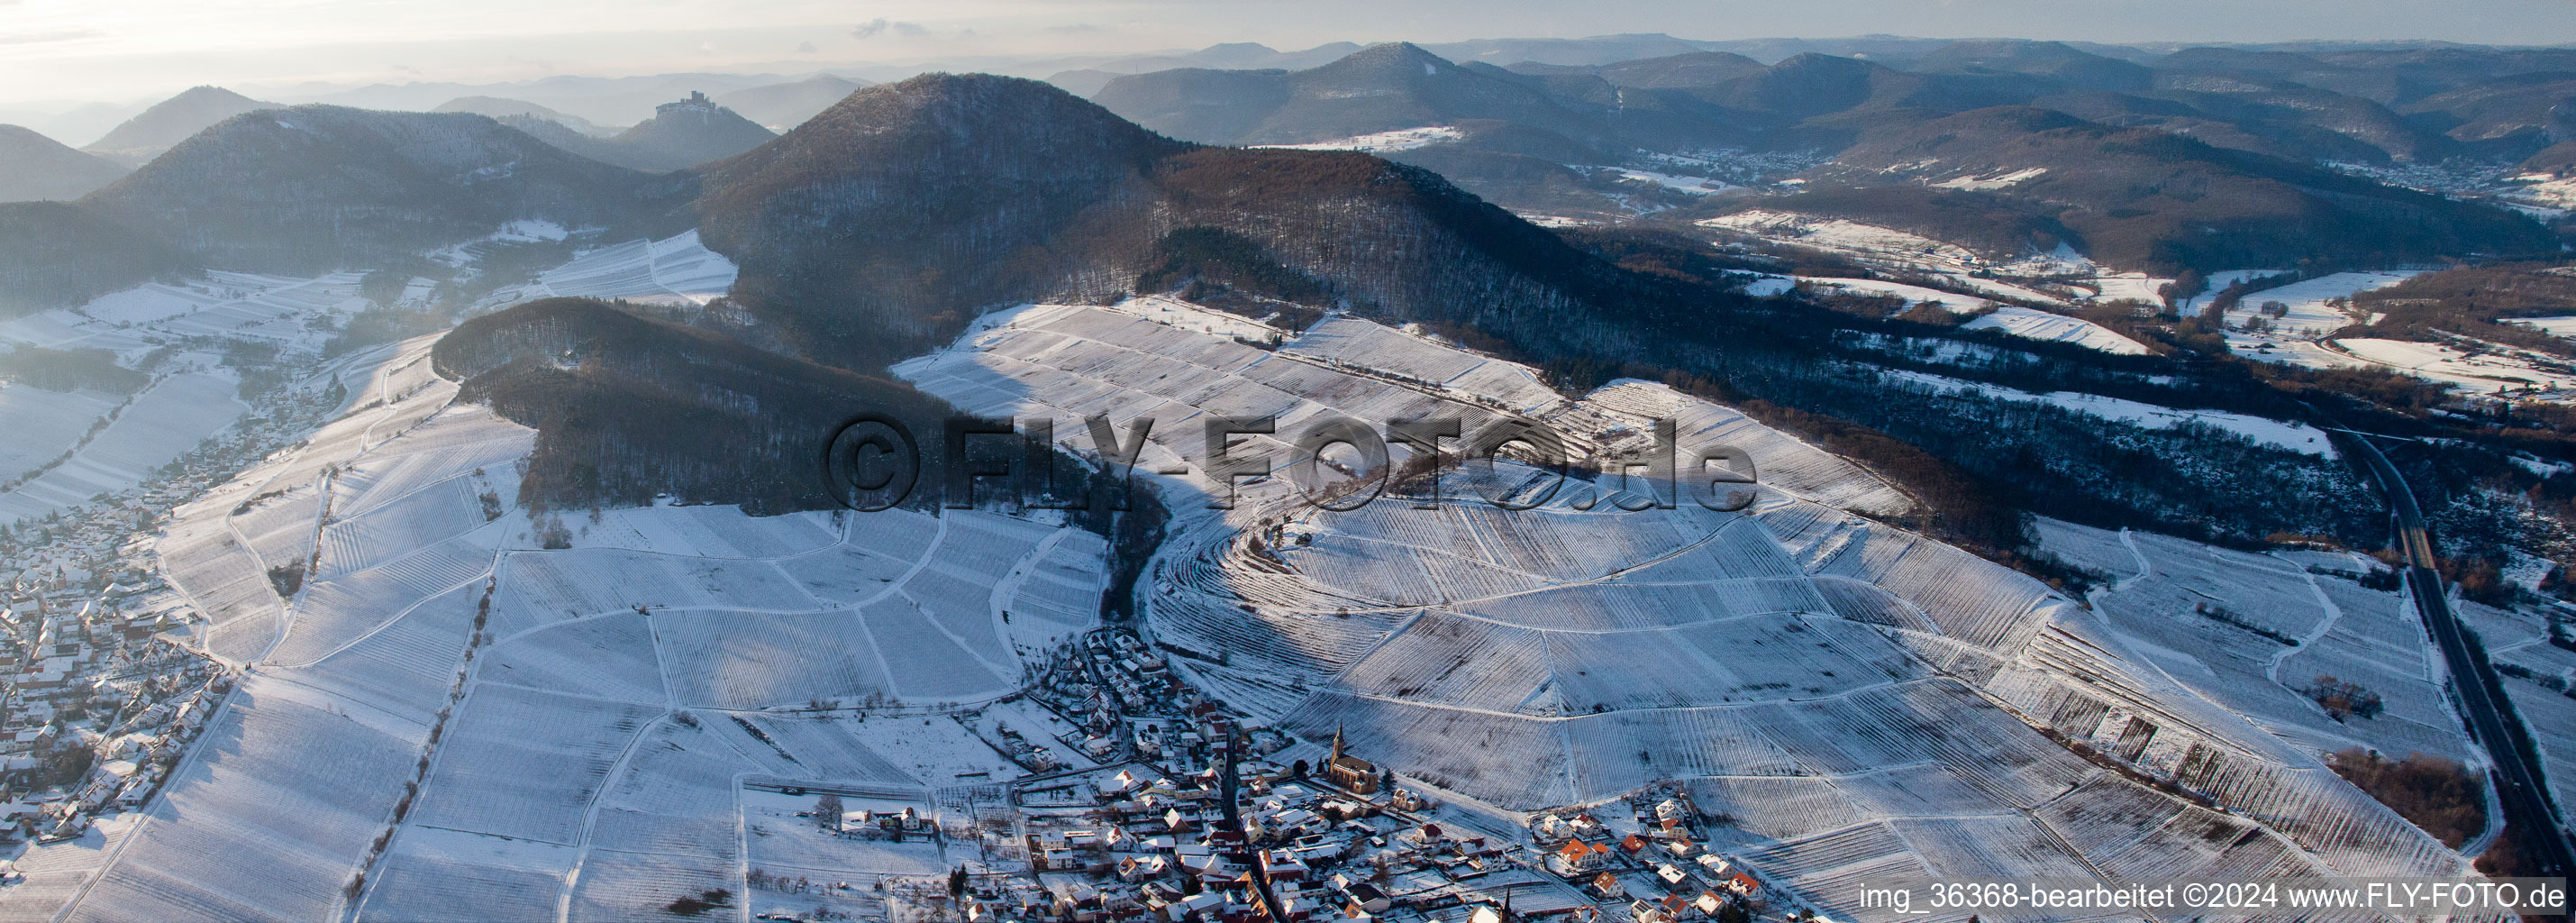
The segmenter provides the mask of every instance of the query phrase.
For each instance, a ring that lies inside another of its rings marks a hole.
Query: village
[[[141,808],[168,777],[238,677],[204,654],[191,622],[200,618],[159,573],[152,542],[175,509],[259,458],[296,440],[342,400],[337,393],[303,388],[264,394],[265,414],[246,418],[235,428],[171,462],[135,488],[100,495],[84,503],[0,527],[0,555],[14,570],[0,574],[0,839],[0,858],[15,856],[29,845],[80,838],[98,819]]]
[[[1091,631],[1059,653],[1053,668],[1012,705],[1036,705],[1052,715],[1051,735],[996,720],[970,720],[987,743],[1032,772],[1026,778],[970,789],[995,796],[935,821],[919,810],[869,798],[865,790],[790,789],[813,799],[798,815],[834,837],[884,841],[945,839],[943,855],[969,857],[943,875],[889,876],[877,885],[876,913],[772,910],[759,919],[881,918],[891,921],[1100,921],[1500,923],[1513,919],[1653,923],[1808,919],[1738,863],[1703,847],[1705,827],[1727,819],[1703,817],[1680,786],[1653,788],[1610,806],[1536,814],[1515,831],[1496,813],[1455,809],[1347,748],[1339,734],[1324,748],[1235,715],[1196,692],[1162,652],[1120,628]],[[755,871],[751,885],[792,893],[855,890],[848,880],[827,885]]]

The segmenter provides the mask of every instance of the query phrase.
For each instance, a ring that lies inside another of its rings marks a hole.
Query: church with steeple
[[[1327,781],[1354,794],[1365,796],[1377,794],[1381,777],[1378,769],[1372,762],[1347,754],[1341,727],[1337,725],[1330,757],[1324,768]]]

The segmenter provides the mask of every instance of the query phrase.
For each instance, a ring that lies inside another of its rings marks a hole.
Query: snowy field
[[[2035,393],[1987,383],[1892,369],[1885,373],[1888,377],[1948,392],[1971,391],[2000,400],[2047,404],[2098,417],[2150,429],[2168,429],[2188,423],[2212,427],[2257,443],[2330,458],[2338,455],[2324,432],[2309,425],[2223,411],[2175,409],[2146,403],[2077,392]]]
[[[1461,396],[1492,399],[1508,410],[1526,414],[1541,414],[1564,403],[1562,398],[1542,382],[1536,369],[1450,348],[1434,339],[1351,317],[1334,317],[1321,322],[1283,345],[1283,353],[1425,382]]]
[[[2212,272],[2205,276],[2206,284],[2202,293],[2177,301],[2177,309],[2185,313],[2196,313],[2207,306],[2214,297],[2228,287],[2242,281],[2280,274],[2287,270],[2275,269],[2241,269]],[[2264,299],[2256,298],[2257,305]]]
[[[1448,126],[1428,126],[1415,128],[1400,129],[1303,144],[1271,146],[1288,149],[1311,150],[1348,150],[1379,154],[1410,150],[1437,144],[1462,140],[1465,136],[1462,130]]]
[[[1893,869],[1976,869],[1985,874],[2454,874],[2459,858],[2324,771],[2313,754],[2338,738],[2442,746],[2441,713],[2421,707],[2407,673],[2403,606],[2275,559],[2052,525],[2052,545],[2134,577],[2093,615],[2028,577],[1861,515],[1903,511],[1911,501],[1860,467],[1721,406],[1636,380],[1542,401],[1527,370],[1401,331],[1338,317],[1305,338],[1163,305],[1025,307],[982,318],[959,342],[896,371],[973,413],[1156,420],[1140,468],[1204,462],[1200,414],[1282,415],[1283,434],[1326,412],[1370,422],[1455,414],[1470,430],[1533,406],[1587,460],[1634,449],[1648,420],[1675,418],[1686,451],[1712,440],[1746,447],[1765,473],[1750,509],[1646,508],[1613,477],[1561,485],[1517,462],[1447,472],[1440,509],[1392,499],[1340,514],[1297,503],[1287,477],[1246,479],[1236,510],[1208,510],[1202,477],[1153,475],[1176,517],[1149,576],[1146,623],[1210,693],[1310,739],[1344,727],[1361,753],[1493,810],[1598,802],[1657,779],[1687,780],[1708,810],[1738,815],[1732,846],[1766,876],[1835,907],[1859,878]],[[758,903],[744,872],[852,879],[944,869],[962,858],[799,827],[779,785],[822,784],[941,815],[944,790],[1019,773],[948,713],[1012,693],[1037,655],[1096,622],[1107,544],[1092,533],[990,512],[748,515],[722,506],[560,512],[571,547],[548,549],[511,487],[535,434],[469,405],[428,369],[425,338],[352,356],[324,372],[351,386],[347,415],[183,509],[157,548],[211,650],[250,675],[118,849],[73,852],[30,893],[0,888],[0,906],[77,900],[65,915],[394,920],[450,917],[660,919],[673,896],[721,886]],[[2284,685],[2310,670],[2362,677],[2392,703],[2370,727],[2335,728]],[[2034,724],[2211,794],[2231,815],[2180,801],[2077,757]],[[309,561],[312,578],[286,598],[267,577],[278,561]],[[2198,593],[2230,600],[2231,622],[2171,607]],[[1506,512],[1484,495],[1536,504]]]
[[[131,488],[155,471],[227,428],[251,408],[237,398],[238,380],[229,372],[218,370],[163,376],[115,411],[113,421],[90,437],[84,424],[68,443],[59,439],[68,420],[55,419],[55,429],[42,428],[42,418],[29,419],[37,426],[23,447],[13,446],[11,452],[53,453],[29,460],[36,465],[55,464],[0,495],[0,523],[38,517],[91,500],[99,494]],[[29,388],[14,386],[0,392],[0,414],[50,404],[54,413],[81,412],[79,400],[13,402],[7,396]],[[27,466],[7,477],[13,481],[26,476]]]
[[[2030,339],[2072,343],[2115,355],[2145,355],[2151,352],[2145,345],[2093,322],[2034,309],[2007,305],[1963,325],[1968,329],[1999,329],[2016,336]]]
[[[2042,549],[2066,562],[2118,578],[2093,598],[2114,631],[2136,639],[2176,680],[2263,726],[2283,740],[2321,754],[2358,745],[2400,755],[2414,750],[2468,760],[2473,749],[2439,686],[2441,671],[2407,598],[2397,591],[2368,590],[2351,580],[2308,571],[2290,554],[2255,555],[2148,533],[2116,533],[2044,519],[2039,522]],[[2383,697],[2388,709],[2377,716],[2336,719],[2300,693],[2322,674],[2357,683]],[[2327,569],[2355,573],[2385,569],[2376,563],[2347,554],[2323,562]]]
[[[2576,316],[2560,316],[2558,317],[2542,317],[2514,319],[2507,322],[2525,325],[2555,336],[2568,337],[2576,337]]]
[[[1963,325],[1968,329],[1995,329],[2029,339],[2072,343],[2115,355],[2143,355],[2151,352],[2144,344],[2090,321],[2020,306],[1997,305],[1985,298],[1878,280],[1810,277],[1800,277],[1795,281],[1820,288],[1833,289],[1859,294],[1893,296],[1912,304],[1931,302],[1954,314],[1974,313],[1992,307],[1992,311]]]
[[[2331,369],[2368,367],[2370,363],[2316,341],[2297,337],[2265,333],[2254,333],[2235,328],[2227,328],[2223,334],[2232,353],[2240,358],[2317,369]]]
[[[1944,188],[1985,191],[2010,187],[2024,181],[2036,178],[2048,172],[2046,168],[2035,167],[2016,170],[1997,172],[1984,175],[1963,175],[1931,185]]]
[[[2521,351],[2486,343],[2478,354],[2447,344],[2356,337],[2337,339],[2332,344],[2352,356],[2418,377],[2478,392],[2530,386],[2555,391],[2559,382],[2569,380],[2569,374],[2535,366],[2537,361],[2553,361],[2544,357],[2522,355]]]
[[[1862,471],[1735,415],[1645,382],[1618,382],[1548,415],[1583,453],[1634,445],[1637,421],[1671,414],[1687,433],[1727,433],[1772,471],[1749,511],[1619,509],[1643,498],[1605,482],[1546,489],[1542,472],[1509,464],[1449,473],[1438,510],[1390,499],[1338,514],[1299,503],[1281,477],[1244,482],[1236,510],[1207,511],[1194,474],[1160,480],[1179,519],[1152,567],[1147,618],[1156,637],[1181,651],[1174,662],[1223,699],[1306,736],[1345,730],[1359,750],[1409,776],[1500,811],[1600,801],[1655,779],[1688,779],[1706,808],[1738,815],[1739,849],[1763,872],[1833,907],[1859,877],[1907,867],[2050,875],[2090,866],[2136,874],[2456,871],[2459,858],[2324,770],[2316,757],[2164,676],[2168,668],[2033,579],[1846,511],[1904,501]],[[1156,419],[1143,468],[1198,458],[1193,415],[1293,410],[1285,432],[1315,404],[1369,421],[1443,411],[1471,418],[1500,400],[1402,389],[1378,375],[1472,359],[1416,338],[1417,357],[1335,366],[1324,377],[1253,348],[1098,308],[1035,305],[996,316],[948,350],[897,367],[924,388],[979,413]],[[2207,811],[2101,770],[2032,729],[2032,722],[2097,745],[2157,774],[2194,773],[2235,815]],[[1539,503],[1516,513],[1480,502],[1488,494]]]
[[[126,397],[87,389],[69,392],[51,391],[29,385],[0,383],[0,431],[10,434],[8,439],[0,442],[0,482],[14,482],[37,467],[48,464],[78,445],[93,425],[124,404]]]
[[[216,271],[182,284],[150,283],[102,296],[78,307],[55,309],[0,323],[0,342],[60,349],[104,348],[132,360],[156,346],[196,338],[232,339],[265,343],[287,351],[318,353],[333,325],[307,323],[314,318],[347,315],[367,306],[357,289],[364,273],[344,272],[313,278],[294,278]]]
[[[358,292],[365,273],[351,270],[308,279],[214,271],[181,284],[149,283],[99,297],[79,307],[53,309],[0,323],[0,346],[22,344],[57,349],[107,349],[130,364],[158,347],[207,338],[262,343],[289,353],[318,355],[344,319],[372,304]],[[694,230],[662,241],[638,240],[589,251],[523,285],[502,289],[477,305],[485,309],[551,296],[618,298],[651,303],[703,304],[729,291],[738,271],[729,261],[705,248]],[[520,221],[478,242],[562,239],[564,229]],[[471,266],[468,244],[431,254],[456,266]],[[427,297],[424,279],[395,300],[416,304]]]
[[[2261,305],[2276,301],[2287,305],[2287,313],[2281,318],[2265,318],[2278,331],[2313,338],[2327,334],[2358,321],[2354,316],[2326,303],[2329,299],[2348,298],[2355,294],[2393,285],[2420,274],[2423,269],[2335,273],[2248,294],[2229,310],[2226,320],[2230,326],[2243,327],[2249,318],[2262,316]],[[2228,273],[2212,279],[2213,292],[2229,283],[2218,281]]]
[[[941,710],[1014,692],[1030,657],[1095,624],[1107,543],[1096,534],[984,512],[746,515],[732,507],[656,507],[564,515],[571,548],[545,549],[537,520],[515,505],[515,465],[532,449],[534,432],[454,401],[456,386],[429,373],[428,337],[355,355],[323,373],[350,384],[349,414],[184,508],[158,545],[164,570],[195,611],[209,649],[250,676],[121,850],[103,863],[73,919],[143,909],[160,918],[329,919],[517,918],[519,907],[545,918],[624,920],[656,916],[685,882],[743,892],[744,779],[892,786],[923,794],[1020,772]],[[845,857],[817,843],[763,841],[751,858],[783,868],[836,868]],[[283,599],[267,574],[282,562],[310,562],[311,578]],[[34,890],[0,889],[0,902],[61,903],[71,892],[45,884]],[[865,715],[861,708],[914,707],[912,716]],[[364,868],[368,886],[351,896],[342,889]],[[920,872],[915,862],[887,864],[884,874]],[[372,866],[370,843],[391,834]]]
[[[1848,220],[1758,209],[1698,221],[1699,227],[1832,253],[1872,267],[1900,273],[1925,273],[1941,277],[1957,290],[2060,306],[2080,301],[2124,299],[2157,302],[2166,279],[2108,270],[2062,242],[2052,252],[2027,252],[2003,258],[1982,255],[1960,245],[1899,230]],[[1999,280],[1993,276],[2028,279],[2049,278],[2053,290]]]
[[[726,293],[735,282],[738,270],[729,260],[705,248],[695,229],[684,234],[660,241],[636,240],[583,252],[566,264],[541,273],[534,282],[497,292],[483,303],[494,307],[546,297],[582,297],[622,299],[646,303],[702,305]]]
[[[1603,173],[1630,181],[1649,184],[1663,188],[1695,195],[1711,195],[1731,189],[1738,188],[1719,180],[1704,177],[1625,167],[1600,166],[1584,168],[1597,174]]]
[[[2534,735],[2554,797],[2562,803],[2576,795],[2576,700],[2561,691],[2576,678],[2576,653],[2550,644],[2546,617],[2454,599],[2452,604],[2464,622],[2476,633],[2498,667],[2514,709]]]

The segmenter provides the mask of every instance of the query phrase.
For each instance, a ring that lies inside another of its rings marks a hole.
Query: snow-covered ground
[[[1334,317],[1321,322],[1283,345],[1282,353],[1413,379],[1474,399],[1487,397],[1516,412],[1535,415],[1563,403],[1563,398],[1543,383],[1536,369],[1450,348],[1428,336],[1392,328],[1352,317]]]
[[[1461,140],[1465,136],[1462,130],[1449,126],[1426,126],[1416,128],[1400,129],[1303,144],[1272,146],[1282,148],[1308,150],[1350,150],[1371,153],[1390,153]]]
[[[1603,166],[1585,169],[1695,195],[1709,195],[1738,187],[1708,177],[1684,175],[1636,168]]]
[[[1953,178],[1933,185],[1945,188],[1969,190],[1990,190],[2010,187],[2024,181],[2036,178],[2048,172],[2043,166],[1996,173],[1984,176],[1968,175]]]
[[[2518,182],[2523,183],[2508,193],[2509,198],[2554,209],[2576,208],[2576,176],[2560,177],[2543,173],[2513,177]]]
[[[77,445],[95,423],[125,403],[125,396],[89,390],[65,392],[50,391],[28,385],[0,383],[0,433],[7,433],[9,438],[0,441],[0,483],[14,482],[33,469],[54,460]]]
[[[2568,337],[2576,337],[2576,316],[2558,316],[2515,319],[2509,322],[2525,325],[2555,336]]]
[[[2152,352],[2145,345],[2093,322],[2034,309],[2006,305],[1965,324],[1966,329],[2000,329],[2013,335],[2031,339],[2068,342],[2109,353],[2124,355],[2144,355]]]
[[[761,797],[745,780],[829,780],[933,792],[960,779],[1007,778],[1018,770],[949,719],[863,721],[853,709],[972,702],[1015,690],[1027,657],[1096,622],[1106,542],[1092,533],[977,511],[750,517],[731,507],[655,507],[563,515],[570,548],[544,548],[540,518],[515,505],[515,464],[532,449],[534,432],[454,401],[458,386],[429,371],[431,336],[349,357],[334,374],[351,385],[348,415],[182,509],[157,546],[172,586],[188,600],[209,650],[249,672],[202,740],[73,910],[170,918],[417,919],[452,912],[487,918],[628,919],[659,911],[677,882],[743,891],[740,835]],[[869,872],[856,858],[774,840],[752,851],[763,864]],[[301,591],[281,598],[271,569],[310,561]],[[343,892],[386,833],[392,838],[362,892]],[[400,824],[390,820],[417,776],[417,801]]]
[[[2111,273],[2094,276],[2090,281],[2096,291],[2094,298],[2098,301],[2126,300],[2154,304],[2161,303],[2163,296],[2162,290],[2172,279],[2149,276],[2143,273]]]
[[[486,305],[495,307],[543,297],[592,297],[652,303],[702,305],[728,292],[737,278],[737,266],[706,248],[694,230],[661,241],[635,240],[583,252],[568,263],[542,273],[534,282],[504,290],[484,300]]]
[[[2316,369],[2331,369],[2364,367],[2371,364],[2304,338],[2230,329],[2223,334],[2233,354],[2242,358]]]
[[[1998,329],[2013,335],[2033,339],[2073,343],[2112,354],[2143,355],[2152,352],[2144,344],[2090,321],[2019,306],[1996,305],[1984,298],[1879,280],[1801,277],[1796,282],[1864,294],[1896,296],[1912,303],[1933,302],[1953,313],[1974,313],[1991,307],[1995,310],[1964,325],[1967,329]]]
[[[1864,295],[1897,297],[1910,304],[1931,302],[1954,314],[1974,313],[1992,304],[1991,299],[1913,285],[1876,280],[1822,277],[1798,277],[1794,280],[1820,289],[1835,290]]]
[[[2171,279],[2105,269],[2064,243],[2047,253],[2029,252],[1998,260],[1983,256],[1963,246],[1898,230],[1854,221],[1756,209],[1700,221],[1701,226],[1824,251],[1891,272],[1928,274],[1941,277],[1952,290],[2044,305],[2069,306],[2079,303],[2119,300],[2161,303],[2162,289]],[[2027,284],[2012,282],[2005,278],[2020,278]]]
[[[445,247],[427,254],[428,258],[452,267],[463,268],[471,266],[478,260],[477,251],[493,244],[519,244],[564,241],[572,234],[570,230],[554,222],[539,220],[516,220],[504,224],[498,230],[482,237]]]
[[[2395,590],[2367,590],[2351,579],[2308,571],[2307,565],[2357,575],[2385,569],[2375,561],[2349,554],[2302,553],[2250,554],[2151,533],[2106,531],[2042,518],[2035,524],[2043,553],[2114,580],[2091,599],[2112,630],[2131,639],[2177,681],[2308,752],[2321,755],[2356,746],[2394,754],[2421,752],[2474,762],[2481,758],[2441,689],[2445,677],[2407,598]],[[2322,675],[2357,684],[2379,695],[2387,709],[2376,716],[2336,720],[2303,693]]]
[[[364,273],[346,272],[313,278],[295,278],[212,271],[197,279],[178,284],[149,283],[99,297],[79,307],[50,310],[0,323],[0,344],[21,344],[58,349],[108,349],[130,362],[160,345],[204,337],[264,342],[286,351],[317,353],[335,328],[332,323],[311,323],[351,314],[367,305],[357,292]]]
[[[2241,269],[2214,272],[2206,276],[2206,286],[2203,292],[2178,302],[2178,309],[2188,313],[2198,311],[2225,288],[2245,280],[2280,274],[2285,270],[2271,269]]]
[[[1114,306],[1115,310],[1178,328],[1219,336],[1261,342],[1282,334],[1277,328],[1236,314],[1206,308],[1175,299],[1158,296],[1141,296],[1123,300]]]
[[[2356,322],[2354,316],[2327,304],[2329,299],[2348,298],[2357,293],[2393,285],[2419,274],[2423,269],[2335,273],[2248,294],[2228,311],[2227,324],[2241,328],[2250,317],[2262,316],[2261,305],[2276,301],[2287,305],[2287,314],[2280,318],[2265,318],[2279,332],[2315,338]],[[2214,287],[2225,284],[2213,281]]]
[[[1860,878],[1971,867],[1996,875],[2223,873],[2457,875],[2461,860],[2317,765],[2310,724],[2239,717],[2175,674],[2191,662],[2145,630],[2114,630],[2029,577],[1869,518],[1912,503],[1868,470],[1726,408],[1647,382],[1619,381],[1575,400],[1536,404],[1527,369],[1344,317],[1266,351],[1267,331],[1212,323],[1196,305],[1028,306],[981,319],[958,343],[895,371],[970,413],[1157,420],[1138,468],[1205,467],[1200,414],[1281,415],[1283,436],[1327,412],[1369,422],[1456,415],[1471,433],[1535,405],[1587,465],[1642,444],[1654,418],[1674,418],[1685,455],[1716,441],[1744,447],[1764,474],[1748,510],[1642,509],[1614,475],[1539,493],[1543,472],[1511,461],[1444,473],[1447,504],[1427,510],[1397,498],[1338,514],[1299,503],[1286,476],[1245,479],[1236,509],[1209,509],[1203,476],[1150,474],[1176,518],[1148,573],[1145,619],[1181,669],[1227,702],[1310,739],[1344,727],[1360,753],[1481,805],[1511,809],[1595,802],[1655,780],[1684,780],[1705,810],[1737,816],[1726,844],[1769,880],[1833,907]],[[1096,534],[989,512],[747,515],[726,506],[559,511],[570,548],[544,548],[547,522],[510,499],[535,433],[468,405],[428,367],[428,337],[351,356],[330,372],[351,385],[347,416],[182,509],[157,548],[213,652],[250,670],[166,788],[109,849],[69,852],[41,892],[0,891],[0,905],[75,917],[639,919],[698,889],[742,887],[749,868],[852,878],[939,871],[935,850],[813,837],[774,786],[822,780],[939,813],[941,789],[1018,772],[942,711],[1011,693],[1035,654],[1096,622],[1107,544]],[[2284,677],[2384,651],[2331,645],[2335,631],[2382,631],[2352,612],[2378,605],[2271,566],[2240,604],[2247,622],[2316,635],[2269,666]],[[2076,756],[2033,724],[2211,795],[2226,813],[2174,798]],[[268,574],[280,562],[310,562],[302,590],[282,598]],[[2069,399],[2080,409],[2120,419],[2130,408]],[[1491,494],[1535,502],[1517,513],[1481,502]],[[2297,605],[2345,610],[2323,629]],[[2201,566],[2186,548],[2160,574]]]
[[[0,494],[0,522],[11,522],[45,515],[89,500],[99,494],[133,487],[152,473],[228,427],[250,408],[237,398],[238,378],[225,369],[164,375],[114,411],[113,421],[92,436],[84,426],[69,443],[60,440],[60,429],[28,433],[48,440],[32,447],[53,452],[33,461],[39,466],[50,462],[69,450],[70,456]],[[21,468],[6,479],[12,482],[26,476],[27,468]],[[10,392],[33,389],[15,386],[0,392],[2,399]],[[0,399],[0,411],[15,405]]]
[[[1615,478],[1543,492],[1540,472],[1509,464],[1448,474],[1437,510],[1391,499],[1339,514],[1298,503],[1283,477],[1243,481],[1235,510],[1205,509],[1210,483],[1190,474],[1158,479],[1178,519],[1154,562],[1147,617],[1157,637],[1184,652],[1173,662],[1224,699],[1302,735],[1344,730],[1358,749],[1401,773],[1495,809],[1591,802],[1654,779],[1685,779],[1704,808],[1737,816],[1732,847],[1765,876],[1832,905],[1864,870],[1974,867],[2024,875],[2079,869],[2214,868],[2279,861],[2314,869],[2455,872],[2461,860],[2282,740],[2196,694],[2038,582],[1846,510],[1901,497],[1862,470],[1732,412],[1644,382],[1617,382],[1547,417],[1584,458],[1638,445],[1642,420],[1672,415],[1684,433],[1747,445],[1766,474],[1759,498],[1744,514],[1680,508],[1623,512]],[[1286,411],[1282,433],[1325,411],[1368,421],[1456,413],[1475,431],[1488,404],[1341,367],[1323,374],[1288,357],[1099,308],[1033,305],[896,371],[973,413],[1157,419],[1141,469],[1198,460],[1205,450],[1190,416]],[[2160,773],[2183,773],[2236,814],[2207,811],[2102,772],[1988,703],[1987,694],[2052,729]],[[1421,357],[1375,365],[1427,369],[1470,360],[1416,338]],[[2294,426],[2213,420],[2304,447]],[[1479,498],[1496,493],[1539,503],[1525,512],[1498,511]],[[1935,675],[1921,658],[1963,667]]]
[[[2454,345],[2360,337],[2332,340],[2332,345],[2356,357],[2426,379],[2450,384],[2473,391],[2493,391],[2500,387],[2514,389],[2530,386],[2550,391],[2558,390],[2558,383],[2571,380],[2568,374],[2535,367],[2530,360],[2507,348],[2487,344],[2493,350],[2473,354]]]
[[[1900,230],[1851,221],[1760,209],[1752,209],[1698,221],[1699,226],[1742,233],[1852,256],[1904,261],[1943,269],[1981,264],[1978,255],[1963,247]]]
[[[1891,379],[1910,382],[1944,391],[1972,391],[2001,400],[2048,404],[2107,419],[2151,429],[2168,429],[2188,423],[2210,426],[2261,444],[2327,457],[2337,455],[2325,433],[2303,423],[2284,422],[2244,414],[2207,410],[2185,410],[2078,392],[2035,393],[1992,384],[1893,369],[1885,374]]]
[[[2230,330],[2226,336],[2233,354],[2244,358],[2321,369],[2377,368],[2439,383],[2473,394],[2489,394],[2503,389],[2519,399],[2558,403],[2576,402],[2576,375],[2561,358],[2495,343],[2459,338],[2439,343],[2356,337],[2317,341],[2291,336]]]

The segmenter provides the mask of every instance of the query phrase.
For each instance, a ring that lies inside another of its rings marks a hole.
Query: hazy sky
[[[2512,44],[2576,44],[2576,0],[1586,0],[1579,2],[1404,0],[940,0],[936,2],[812,2],[808,0],[0,0],[0,108],[62,108],[72,101],[133,101],[202,83],[279,88],[305,82],[505,81],[571,73],[616,75],[680,71],[790,71],[995,55],[1147,51],[1251,40],[1290,50],[1331,41],[1418,40],[1664,32],[1687,38],[1826,37],[1882,33],[1938,37],[2005,36],[2130,41],[2265,41],[2291,39],[2423,39]]]

